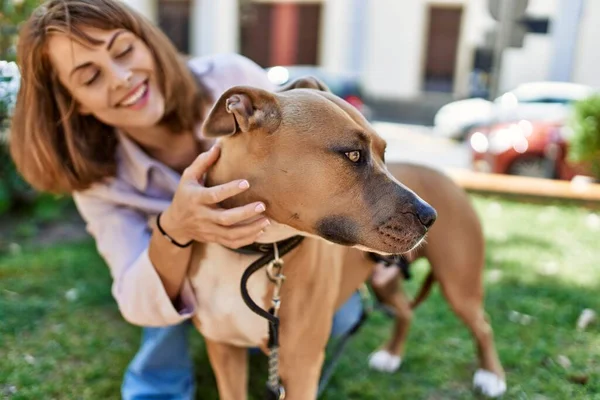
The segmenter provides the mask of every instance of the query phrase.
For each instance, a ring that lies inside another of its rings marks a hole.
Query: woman
[[[186,339],[188,320],[195,310],[195,298],[186,277],[192,241],[219,243],[234,248],[253,243],[270,222],[263,216],[265,204],[255,203],[229,210],[217,208],[216,203],[247,190],[250,184],[242,178],[217,187],[206,188],[201,184],[204,173],[219,157],[219,149],[200,136],[200,125],[212,102],[227,88],[240,84],[274,90],[262,69],[249,60],[237,55],[223,55],[186,62],[158,29],[118,0],[50,0],[37,9],[21,30],[17,50],[22,79],[12,123],[11,153],[20,172],[37,190],[71,194],[114,279],[112,293],[124,318],[131,323],[144,327],[142,346],[127,371],[122,389],[123,398],[163,398],[190,399],[193,392],[193,377]],[[339,320],[345,328],[355,321],[356,315]],[[148,221],[156,218],[157,229]]]

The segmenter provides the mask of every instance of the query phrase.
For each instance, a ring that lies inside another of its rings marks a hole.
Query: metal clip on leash
[[[267,266],[266,270],[267,276],[270,281],[274,283],[275,287],[272,299],[272,304],[273,310],[272,315],[278,318],[278,314],[280,307],[280,291],[286,276],[282,273],[284,262],[279,256],[278,248],[276,244],[274,244],[274,260],[270,262]]]
[[[274,244],[274,260],[267,265],[266,272],[268,279],[275,284],[272,300],[272,308],[268,311],[276,318],[276,322],[269,321],[269,344],[268,375],[267,386],[269,398],[274,399],[281,400],[285,399],[285,390],[280,381],[279,372],[279,320],[278,315],[281,303],[280,294],[281,288],[285,279],[283,272],[284,261],[280,258],[277,244]]]

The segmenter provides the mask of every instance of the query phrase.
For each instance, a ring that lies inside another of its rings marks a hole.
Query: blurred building
[[[320,65],[335,71],[351,70],[361,74],[365,90],[372,96],[383,98],[413,98],[429,92],[443,92],[459,98],[473,95],[474,81],[488,73],[491,66],[489,33],[497,24],[488,11],[488,0],[169,0],[124,0],[159,24],[180,50],[193,55],[202,55],[225,52],[239,52],[251,58],[263,66],[305,64]],[[566,80],[600,87],[600,76],[596,69],[600,59],[594,40],[600,36],[600,0],[530,0],[524,23],[528,32],[520,47],[507,49],[502,63],[500,84],[501,90],[507,90],[523,82],[545,80]]]

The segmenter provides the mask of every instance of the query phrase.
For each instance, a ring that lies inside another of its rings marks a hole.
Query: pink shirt
[[[86,191],[73,193],[74,200],[90,234],[94,237],[98,251],[109,266],[113,280],[112,293],[124,318],[132,324],[144,326],[164,326],[178,323],[192,316],[196,308],[196,298],[187,277],[182,287],[180,307],[176,308],[170,300],[148,255],[148,249],[151,233],[149,222],[160,212],[168,207],[179,183],[180,174],[147,155],[138,145],[123,134],[118,132],[120,142],[117,149],[117,175],[106,182],[96,184]],[[265,71],[252,61],[237,54],[227,54],[195,59],[189,62],[190,66],[216,98],[230,87],[237,85],[248,85],[274,91],[274,86],[267,78]]]

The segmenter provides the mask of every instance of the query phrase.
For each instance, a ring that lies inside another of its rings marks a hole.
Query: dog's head
[[[207,177],[207,184],[213,185],[240,178],[247,178],[251,186],[248,191],[224,202],[223,207],[237,206],[260,200],[267,205],[266,215],[277,222],[336,243],[383,253],[403,253],[418,245],[437,216],[435,210],[392,176],[384,165],[385,142],[354,107],[331,93],[324,84],[314,78],[307,77],[296,80],[276,94],[252,87],[238,86],[227,90],[214,105],[203,126],[203,134],[207,137],[221,137],[221,158]]]

